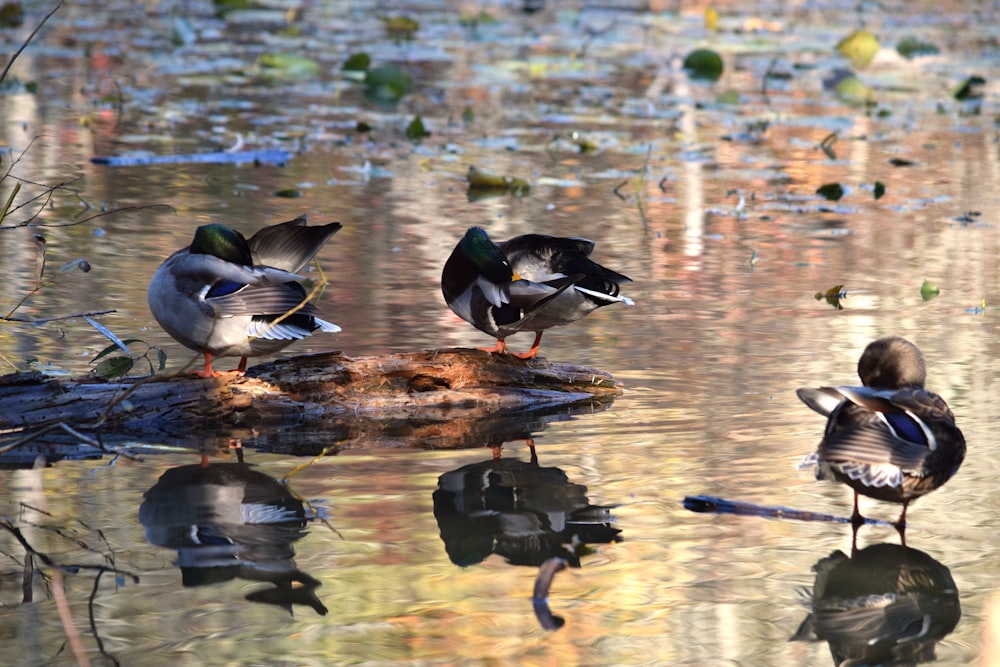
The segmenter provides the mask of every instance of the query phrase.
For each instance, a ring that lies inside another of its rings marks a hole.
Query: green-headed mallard
[[[521,331],[535,331],[535,340],[529,352],[513,355],[525,359],[534,357],[537,353],[545,329],[577,321],[597,308],[615,303],[633,304],[632,300],[619,294],[621,283],[632,282],[628,277],[600,265],[588,258],[594,247],[593,241],[580,238],[565,238],[534,234],[523,235],[495,244],[481,227],[470,227],[445,263],[442,275],[442,291],[448,306],[463,319],[481,331],[497,338],[497,344],[490,352],[507,353],[505,337]]]
[[[803,459],[799,468],[815,466],[816,478],[840,481],[854,489],[853,521],[857,526],[863,519],[858,509],[858,494],[904,505],[896,528],[904,528],[908,503],[938,488],[954,475],[965,457],[966,443],[950,409],[941,397],[924,389],[926,367],[922,353],[915,345],[897,335],[876,340],[867,346],[858,364],[858,373],[864,387],[845,387],[801,388],[796,393],[809,407],[828,418],[824,436],[816,451]]]
[[[212,367],[213,356],[241,356],[237,372],[244,373],[248,357],[274,353],[316,331],[337,332],[340,328],[315,316],[315,307],[311,304],[301,305],[307,296],[298,273],[342,226],[339,222],[309,227],[303,217],[261,229],[248,240],[239,232],[223,224],[211,224],[199,227],[190,246],[174,253],[157,269],[148,288],[148,305],[154,317],[168,334],[187,347],[204,354],[206,367],[199,374],[205,377],[220,375]],[[297,308],[293,314],[282,317]]]

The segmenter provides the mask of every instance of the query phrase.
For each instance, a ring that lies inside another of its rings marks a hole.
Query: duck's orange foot
[[[501,354],[508,354],[508,349],[504,340],[502,339],[498,339],[496,345],[492,348],[477,348],[478,350],[490,353]]]

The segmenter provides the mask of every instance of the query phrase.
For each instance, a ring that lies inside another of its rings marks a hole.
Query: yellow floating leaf
[[[713,7],[710,6],[705,8],[704,17],[706,30],[714,32],[718,30],[719,16],[718,11]]]
[[[877,37],[869,31],[861,29],[852,33],[840,41],[837,45],[838,52],[848,58],[856,69],[863,69],[871,63],[880,47]]]

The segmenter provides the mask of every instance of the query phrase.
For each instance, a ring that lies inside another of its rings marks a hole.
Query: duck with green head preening
[[[925,389],[926,365],[921,351],[911,342],[898,336],[889,336],[870,343],[859,360],[858,371],[863,387],[800,388],[796,393],[809,407],[828,418],[823,438],[816,451],[801,460],[800,468],[814,467],[817,478],[845,483],[854,490],[853,523],[857,526],[864,522],[858,508],[858,494],[904,505],[896,529],[904,529],[909,502],[940,487],[952,477],[963,462],[966,451],[965,439],[944,399]]]
[[[241,357],[237,373],[245,372],[248,357],[274,353],[315,332],[338,332],[340,327],[316,317],[316,307],[306,302],[307,294],[298,274],[342,225],[337,222],[309,227],[305,216],[261,229],[248,240],[237,230],[222,224],[211,224],[198,227],[191,245],[174,253],[155,272],[148,289],[148,303],[153,316],[165,331],[183,345],[205,355],[205,368],[197,374],[206,377],[221,375],[212,367],[213,358],[222,356]]]
[[[616,303],[634,305],[632,300],[620,294],[621,284],[632,281],[622,274],[602,266],[589,258],[595,244],[588,239],[556,237],[538,234],[527,234],[499,243],[493,242],[485,230],[479,227],[470,227],[446,261],[442,274],[442,291],[447,304],[455,313],[481,331],[497,338],[497,345],[487,351],[507,354],[506,337],[521,331],[535,332],[535,338],[529,352],[511,355],[524,359],[536,357],[544,331],[552,327],[568,324],[584,317],[598,308]]]

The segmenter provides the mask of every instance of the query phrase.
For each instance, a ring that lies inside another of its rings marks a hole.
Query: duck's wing
[[[808,406],[816,412],[827,417],[835,411],[846,398],[835,388],[830,387],[812,388],[803,387],[796,390],[797,396]]]
[[[913,396],[917,393],[935,396],[918,389],[881,390],[864,387],[825,387],[800,394],[804,401],[819,412],[829,409],[838,396],[840,401],[829,412],[828,423],[824,437],[816,452],[818,458],[831,464],[868,466],[877,472],[869,473],[878,477],[879,466],[888,466],[906,473],[920,473],[929,454],[937,447],[935,431],[927,420],[929,415],[922,410],[914,410],[924,399]]]
[[[255,264],[268,266],[296,273],[301,270],[342,226],[340,222],[332,222],[324,225],[308,226],[306,216],[301,216],[293,220],[263,228],[256,232],[248,241]]]
[[[588,239],[571,237],[556,237],[534,234],[529,234],[516,237],[498,245],[507,257],[514,272],[524,278],[538,282],[542,282],[562,276],[581,274],[585,277],[579,284],[585,288],[604,293],[617,295],[621,283],[631,282],[630,278],[597,263],[589,258],[595,244]]]
[[[217,316],[252,315],[279,315],[289,311],[300,305],[305,298],[305,294],[286,286],[269,286],[258,288],[249,288],[228,294],[206,298],[206,303],[210,304],[215,309]],[[310,304],[306,304],[300,312],[312,313],[316,309]]]

